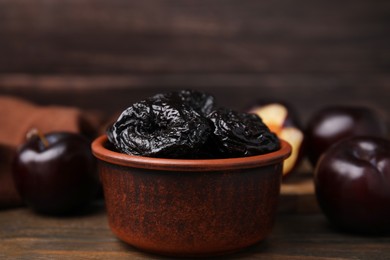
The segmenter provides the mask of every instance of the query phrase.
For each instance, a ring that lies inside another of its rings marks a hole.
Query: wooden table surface
[[[27,208],[19,208],[0,211],[0,259],[170,259],[165,257],[144,253],[118,240],[109,229],[103,200],[93,205],[92,210],[85,215],[58,218],[38,215]],[[239,259],[301,259],[306,260],[313,259],[390,259],[390,236],[360,236],[338,232],[331,227],[316,206],[313,194],[312,183],[310,179],[304,181],[283,183],[279,212],[271,235],[264,241],[245,250],[224,258]]]

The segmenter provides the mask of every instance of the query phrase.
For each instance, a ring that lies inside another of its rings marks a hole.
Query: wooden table
[[[104,207],[104,202],[100,201],[93,205],[92,210],[85,215],[59,218],[37,215],[27,208],[19,208],[0,211],[0,259],[170,259],[168,258],[144,253],[118,240],[111,232],[108,226],[106,213]],[[338,232],[331,227],[316,206],[311,180],[305,175],[302,180],[292,181],[283,184],[280,204],[280,208],[272,234],[264,241],[248,249],[230,256],[228,258],[241,259],[301,259],[306,260],[313,259],[390,259],[390,236],[371,237],[347,234]]]

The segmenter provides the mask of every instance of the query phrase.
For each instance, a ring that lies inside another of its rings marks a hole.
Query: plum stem
[[[38,137],[46,149],[47,148],[49,147],[49,143],[47,139],[42,133],[42,132],[35,128],[33,128],[29,131],[28,131],[26,136],[28,140],[35,136]]]

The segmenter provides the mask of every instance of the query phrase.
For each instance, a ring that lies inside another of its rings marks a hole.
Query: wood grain
[[[46,217],[37,215],[25,208],[0,211],[0,259],[169,259],[162,257],[144,253],[119,241],[111,232],[108,226],[103,204],[98,203],[94,210],[85,215],[63,218]],[[319,214],[302,215],[298,214],[279,214],[272,233],[267,240],[248,249],[230,256],[226,259],[276,259],[280,260],[295,259],[312,260],[317,259],[321,260],[360,259],[390,259],[390,250],[388,246],[390,242],[390,237],[368,237],[339,233],[330,227],[323,215]]]
[[[245,108],[259,98],[286,99],[296,106],[305,121],[315,110],[330,104],[373,104],[388,115],[390,108],[388,91],[390,83],[390,2],[385,0],[371,1],[362,0],[334,1],[285,0],[255,1],[213,0],[209,1],[151,0],[140,1],[130,0],[68,0],[64,1],[28,0],[0,0],[0,93],[23,97],[40,104],[53,104],[70,105],[102,111],[108,115],[112,115],[135,101],[153,94],[174,89],[191,88],[208,91],[217,96],[221,104],[235,108]]]
[[[371,1],[360,0],[350,1],[329,1],[291,0],[255,1],[213,0],[209,1],[151,0],[138,1],[134,0],[70,0],[62,1],[0,0],[0,72],[65,73],[168,73],[183,72],[200,73],[245,72],[290,73],[389,72],[390,42],[390,2],[385,0]]]
[[[239,73],[219,74],[198,73],[190,74],[108,75],[110,74],[91,75],[80,74],[68,75],[0,74],[0,94],[21,97],[43,105],[56,104],[79,107],[85,109],[97,110],[108,116],[112,116],[135,102],[155,94],[172,90],[186,89],[190,88],[208,92],[215,95],[219,104],[236,109],[246,110],[259,99],[270,99],[285,100],[298,110],[298,114],[304,123],[311,117],[316,110],[329,105],[365,105],[375,107],[388,121],[390,108],[389,98],[390,74],[383,73],[363,74],[326,75],[318,74],[265,74]]]

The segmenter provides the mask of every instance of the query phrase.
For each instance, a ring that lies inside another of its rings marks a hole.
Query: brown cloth
[[[26,135],[31,129],[35,128],[44,134],[45,133],[56,131],[64,131],[84,134],[91,139],[97,135],[101,122],[100,116],[72,107],[50,106],[39,106],[18,98],[7,96],[0,96],[0,194],[0,209],[3,208],[21,205],[21,200],[14,186],[12,175],[12,162],[15,151],[26,139]]]

